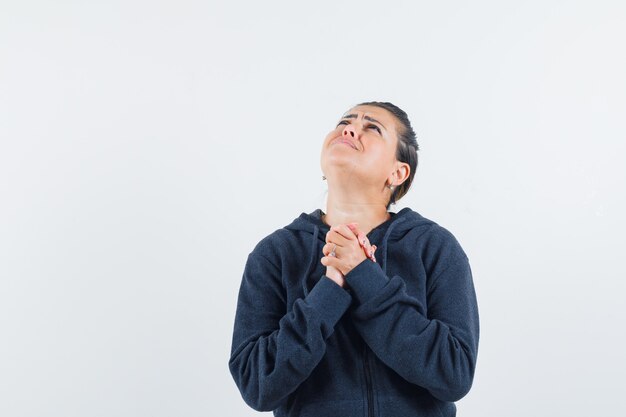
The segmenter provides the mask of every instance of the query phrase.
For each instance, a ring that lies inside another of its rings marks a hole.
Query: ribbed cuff
[[[372,261],[371,259],[367,258],[360,263],[349,272],[345,277],[346,282],[352,290],[355,297],[359,303],[364,303],[378,293],[389,281],[389,280],[382,270],[379,264]]]
[[[352,296],[344,288],[323,274],[318,282],[304,299],[307,304],[315,308],[321,316],[323,322],[328,326],[333,327],[339,320],[351,304]]]

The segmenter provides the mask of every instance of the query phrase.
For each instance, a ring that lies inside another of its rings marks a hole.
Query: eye
[[[368,127],[372,127],[376,129],[378,132],[379,133],[381,133],[380,129],[376,126],[374,125],[368,125]]]
[[[381,130],[375,125],[370,124],[370,125],[366,126],[369,128],[373,128],[378,131],[379,134],[381,134]],[[345,120],[341,120],[337,125],[338,126],[343,124],[347,124],[349,122]]]

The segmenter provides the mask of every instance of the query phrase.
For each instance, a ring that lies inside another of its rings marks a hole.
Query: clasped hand
[[[326,276],[332,279],[338,284],[343,287],[345,286],[345,276],[355,267],[368,258],[376,262],[374,254],[376,246],[370,244],[365,234],[358,227],[358,222],[332,226],[326,236],[326,243],[322,250],[325,256],[321,258],[321,263],[327,267]],[[331,253],[334,247],[334,257]]]

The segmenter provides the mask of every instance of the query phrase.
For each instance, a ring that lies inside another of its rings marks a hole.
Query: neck
[[[352,196],[348,197],[334,193],[329,190],[328,197],[326,214],[322,216],[322,221],[331,227],[340,224],[353,223],[358,223],[358,227],[363,233],[367,234],[374,228],[388,220],[391,216],[380,198],[376,198],[368,200],[363,195],[359,196]]]

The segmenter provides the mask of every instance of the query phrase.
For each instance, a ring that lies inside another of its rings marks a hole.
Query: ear
[[[393,185],[396,187],[400,186],[405,180],[407,180],[410,174],[410,165],[406,163],[397,162],[396,168],[391,174],[389,179],[389,184]]]

